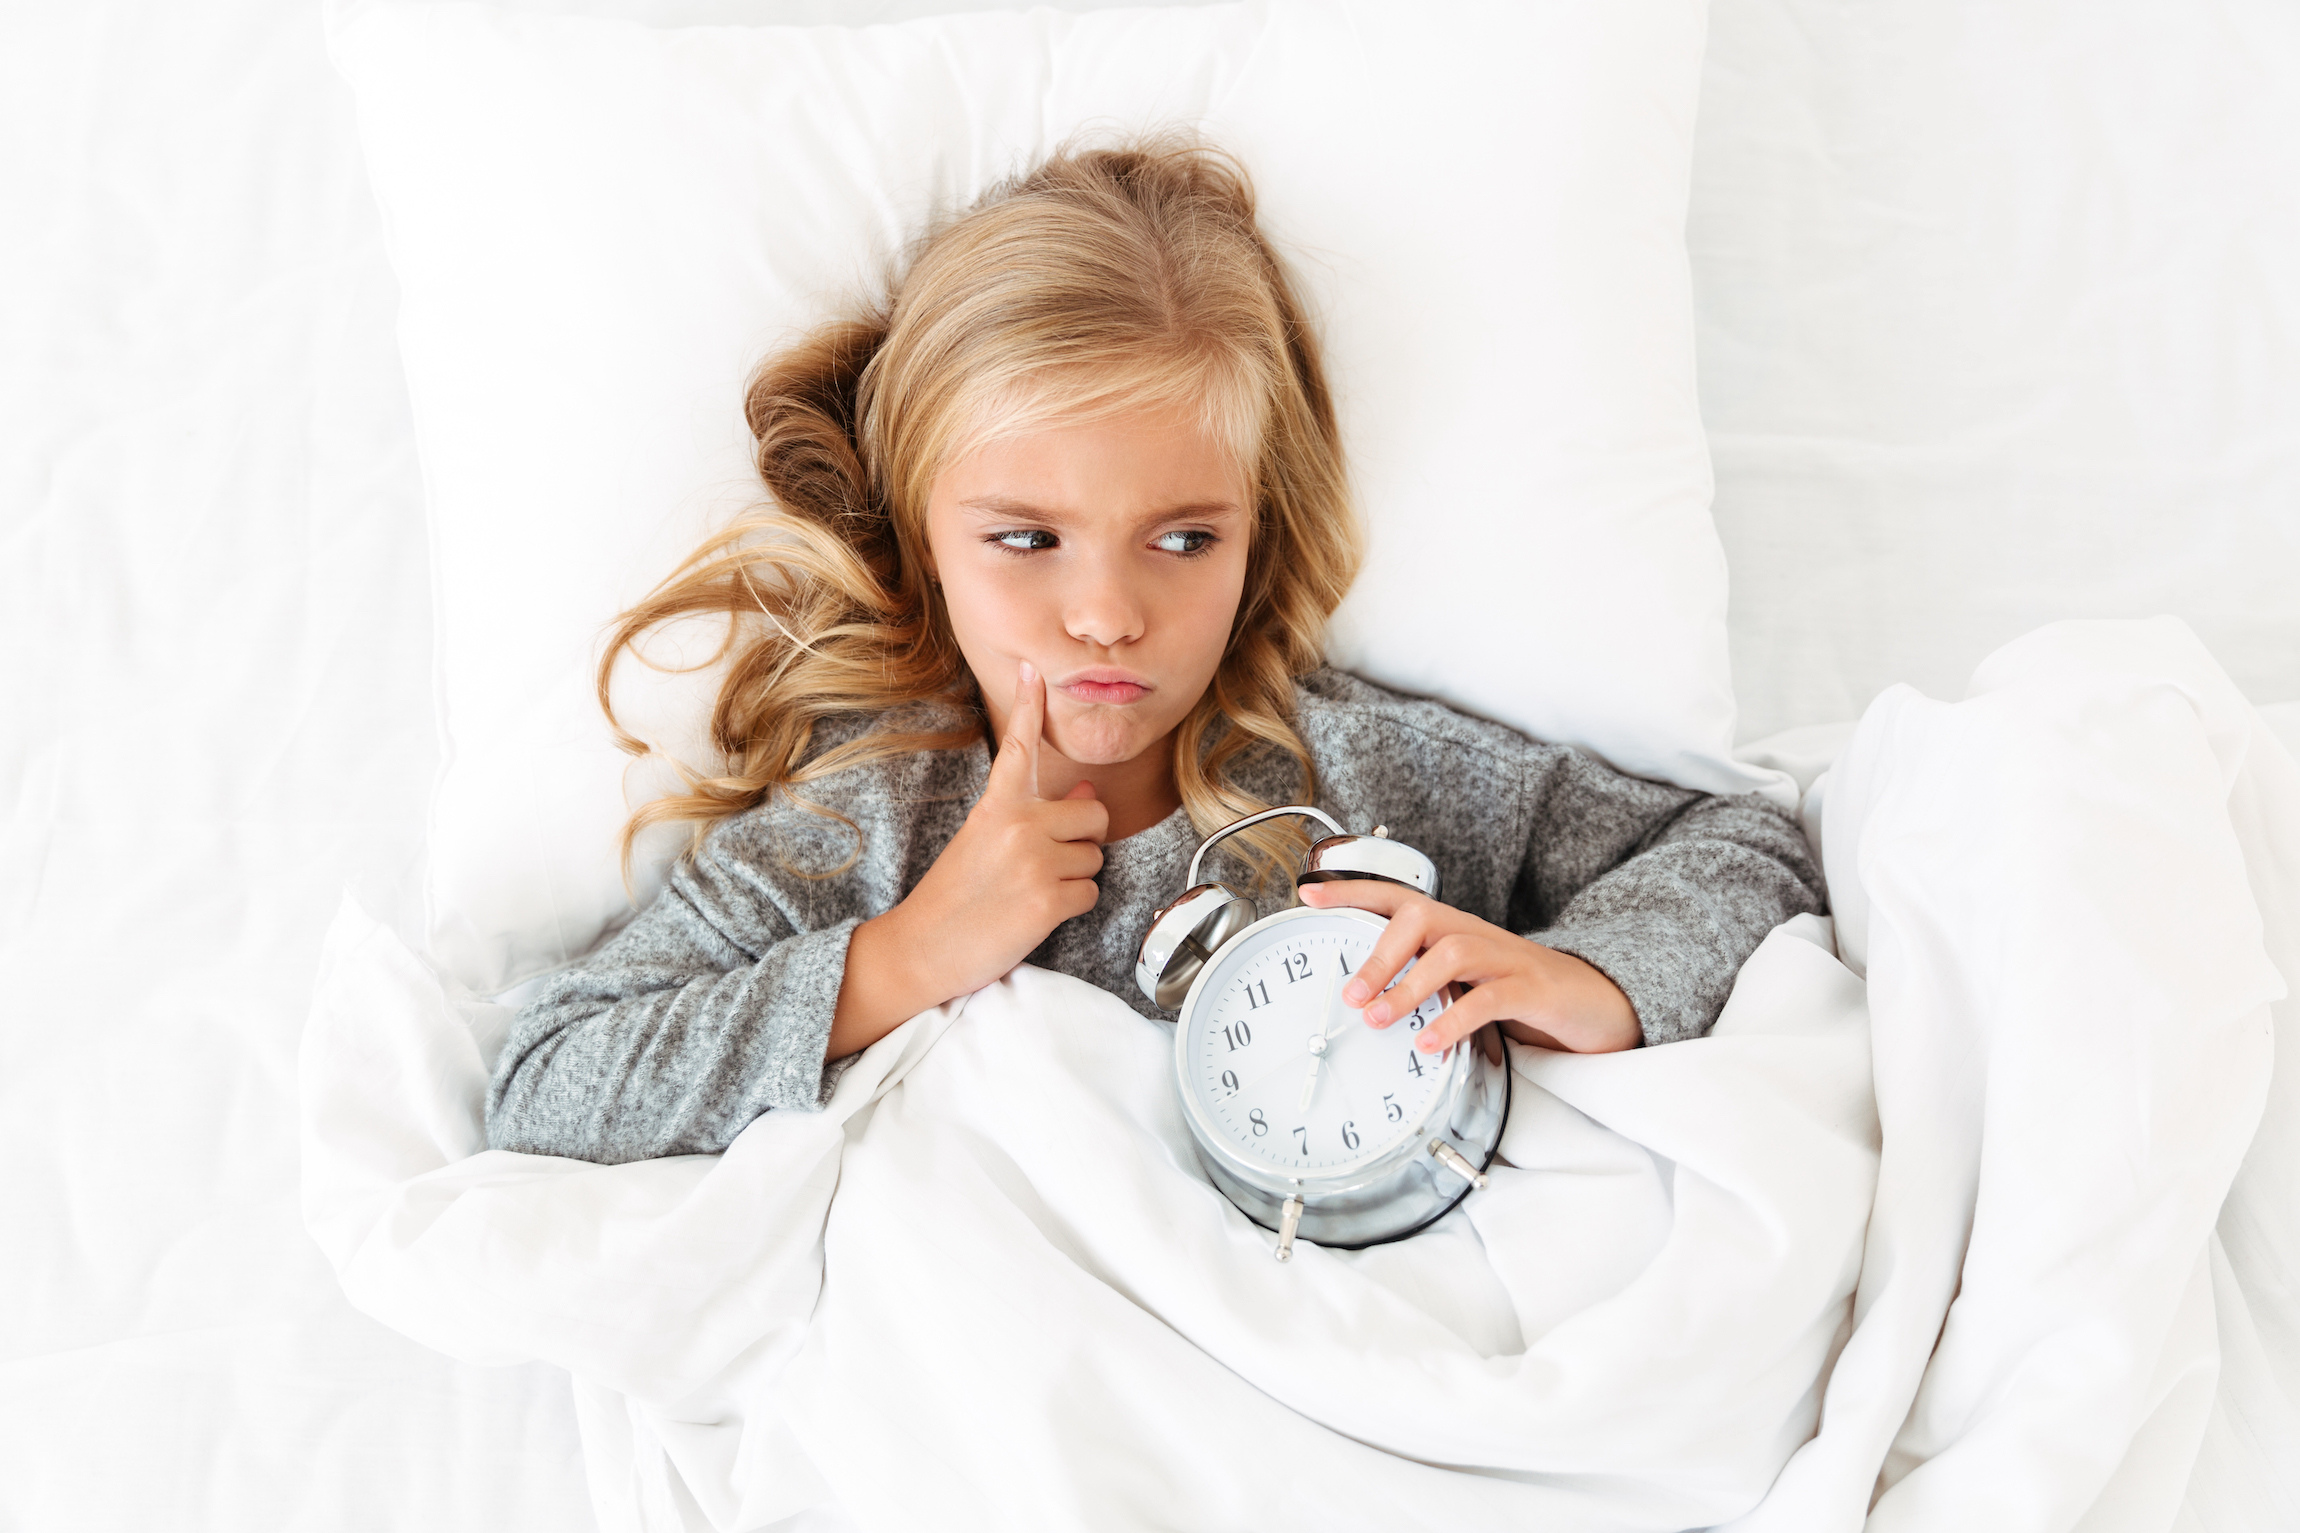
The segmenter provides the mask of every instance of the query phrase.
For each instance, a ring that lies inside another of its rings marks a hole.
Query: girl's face
[[[1005,729],[1025,659],[1046,679],[1046,741],[1075,764],[1108,765],[1131,761],[1169,736],[1205,692],[1223,657],[1246,575],[1249,517],[1244,478],[1229,455],[1192,423],[1159,413],[1048,428],[998,441],[947,468],[932,485],[926,515],[929,550],[959,645],[980,687],[997,739]]]

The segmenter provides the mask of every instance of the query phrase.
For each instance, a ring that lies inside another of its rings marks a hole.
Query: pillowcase
[[[592,695],[606,625],[756,490],[740,408],[743,378],[760,356],[874,289],[916,230],[1077,133],[1190,122],[1242,158],[1320,319],[1369,542],[1367,569],[1333,627],[1335,662],[1646,774],[1709,790],[1794,789],[1733,760],[1723,555],[1708,513],[1711,473],[1697,410],[1684,224],[1705,9],[1700,0],[1528,0],[1427,9],[1410,3],[1270,1],[1183,9],[963,14],[874,27],[649,27],[460,4],[368,3],[335,18],[331,49],[350,83],[403,297],[399,330],[428,492],[443,763],[432,811],[427,917],[433,958],[482,994],[577,957],[630,912],[615,849],[631,792]],[[691,735],[705,703],[694,682],[638,673],[617,704],[658,741]],[[676,837],[647,845],[637,893],[650,899]]]

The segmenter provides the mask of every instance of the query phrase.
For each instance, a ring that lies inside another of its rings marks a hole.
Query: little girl
[[[1379,1028],[1450,980],[1472,987],[1418,1042],[1439,1051],[1488,1023],[1542,1046],[1592,1052],[1691,1038],[1709,1030],[1741,964],[1773,925],[1823,905],[1819,875],[1792,820],[1756,797],[1712,797],[1615,773],[1590,758],[1321,667],[1322,633],[1360,558],[1332,406],[1312,331],[1236,166],[1211,149],[1171,140],[1056,155],[930,236],[879,311],[821,329],[755,374],[746,404],[770,508],[725,529],[621,622],[599,674],[602,706],[616,657],[664,621],[707,615],[733,625],[712,731],[727,768],[641,810],[629,828],[691,820],[696,836],[657,901],[588,959],[548,977],[515,1023],[488,1095],[492,1146],[606,1162],[721,1150],[762,1112],[819,1107],[844,1060],[913,1016],[1031,962],[1088,980],[1157,1016],[1132,981],[1137,943],[1205,833],[1273,803],[1312,802],[1355,829],[1381,822],[1437,862],[1448,904],[1381,882],[1311,884],[1304,903],[1357,905],[1393,919],[1343,996]],[[1287,903],[1299,831],[1283,820],[1242,833],[1227,883],[1257,885],[1262,915]]]

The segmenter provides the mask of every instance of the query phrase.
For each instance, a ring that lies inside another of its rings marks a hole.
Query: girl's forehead
[[[1260,457],[1268,416],[1267,392],[1253,370],[1213,356],[1190,358],[1144,356],[1129,365],[1110,360],[1052,371],[1041,370],[995,383],[979,378],[955,391],[952,428],[943,440],[948,462],[1008,439],[1097,432],[1134,437],[1156,437],[1172,444],[1194,437],[1248,469]]]
[[[1077,419],[1056,419],[993,436],[950,464],[937,476],[931,498],[936,505],[983,515],[1016,515],[1030,510],[1051,515],[1241,514],[1247,504],[1247,478],[1230,447],[1210,434],[1201,423],[1171,410],[1153,409]]]

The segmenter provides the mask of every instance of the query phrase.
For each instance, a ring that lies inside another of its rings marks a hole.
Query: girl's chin
[[[1111,766],[1131,761],[1162,738],[1163,731],[1153,733],[1115,709],[1094,708],[1075,720],[1050,719],[1049,740],[1066,759],[1080,766]]]

